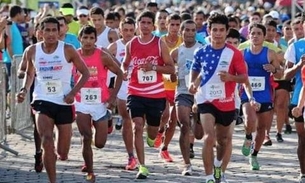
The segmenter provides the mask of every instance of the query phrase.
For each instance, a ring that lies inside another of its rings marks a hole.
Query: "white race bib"
[[[265,77],[255,77],[251,76],[253,77],[249,77],[249,81],[252,88],[252,91],[264,91],[265,89]]]
[[[190,79],[189,74],[188,74],[186,75],[185,76],[185,84],[187,88],[189,87]]]
[[[206,87],[207,88],[206,95],[207,99],[213,99],[211,100],[217,99],[221,99],[225,98],[225,84],[223,83],[217,83],[215,84],[207,84]]]
[[[148,71],[144,72],[143,70],[139,69],[137,73],[138,78],[138,82],[141,84],[145,84],[154,83],[157,81],[157,72],[155,71]]]
[[[42,85],[44,94],[48,95],[57,96],[63,95],[62,82],[59,80],[50,80],[48,81],[42,81]]]
[[[101,92],[101,88],[83,88],[80,90],[81,94],[81,102],[87,104],[99,104],[103,101],[101,99],[102,97]]]

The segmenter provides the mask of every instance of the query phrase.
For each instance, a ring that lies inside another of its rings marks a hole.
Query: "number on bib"
[[[62,87],[62,82],[59,80],[54,80],[50,81],[44,81],[42,87],[43,85],[43,92],[47,95],[54,95],[54,96],[58,95],[62,95],[63,92]]]
[[[102,102],[101,97],[102,96],[101,93],[101,88],[82,88],[80,92],[81,92],[81,102],[87,104],[98,104]]]
[[[249,77],[249,81],[252,88],[252,91],[264,91],[265,89],[265,77]]]
[[[150,71],[144,72],[144,71],[140,69],[137,73],[138,73],[138,81],[140,84],[144,84],[155,83],[157,80],[157,75],[156,71]]]
[[[212,100],[216,99],[220,99],[225,98],[225,87],[224,83],[219,83],[215,84],[207,84],[207,90],[206,95],[207,99],[212,99]]]

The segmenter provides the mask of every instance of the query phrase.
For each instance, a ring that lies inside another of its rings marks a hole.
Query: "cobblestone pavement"
[[[169,147],[169,150],[174,160],[174,163],[164,163],[158,156],[158,149],[150,148],[145,144],[146,158],[146,163],[151,173],[147,180],[135,180],[136,171],[129,171],[123,170],[127,161],[127,156],[120,131],[114,131],[108,138],[107,144],[104,149],[98,149],[94,148],[94,169],[97,176],[96,182],[154,182],[163,183],[167,182],[174,183],[205,182],[205,177],[203,171],[203,165],[201,157],[201,151],[202,141],[196,141],[194,147],[195,153],[195,157],[192,161],[194,172],[193,176],[185,177],[181,175],[182,167],[182,157],[180,152],[178,139],[179,129],[177,128],[175,135]],[[244,136],[243,133],[243,125],[235,127],[235,133],[233,139],[233,152],[231,162],[226,173],[227,178],[230,182],[239,183],[243,182],[250,183],[277,183],[282,182],[289,183],[296,182],[299,175],[299,165],[296,154],[297,144],[297,136],[295,132],[288,135],[283,135],[285,142],[281,143],[276,142],[274,128],[271,134],[272,135],[273,145],[269,147],[262,147],[261,151],[258,156],[258,160],[261,165],[261,170],[257,171],[253,171],[249,169],[248,158],[243,156],[240,151]],[[7,135],[7,145],[14,150],[18,151],[20,155],[16,156],[1,149],[0,150],[0,183],[41,183],[48,182],[45,170],[41,173],[36,173],[33,168],[34,162],[33,154],[34,154],[34,141],[26,139],[19,135],[13,134]],[[84,182],[84,174],[79,170],[83,164],[79,134],[75,124],[74,125],[74,132],[68,161],[57,161],[57,182],[72,183]],[[32,129],[28,129],[23,133],[31,136]]]

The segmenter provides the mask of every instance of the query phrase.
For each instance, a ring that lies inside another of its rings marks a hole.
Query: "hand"
[[[74,99],[75,95],[70,92],[69,94],[68,92],[68,94],[64,96],[64,102],[68,104],[72,104],[74,101]]]
[[[294,107],[292,110],[292,115],[295,117],[300,117],[302,114],[302,109],[299,107]]]
[[[276,72],[276,68],[271,64],[264,64],[263,67],[263,69],[267,71],[267,72],[271,72],[272,73]]]
[[[256,110],[254,111],[259,111],[261,106],[262,105],[254,100],[250,100],[250,106],[254,108]]]
[[[25,76],[25,72],[20,70],[18,71],[18,75],[17,75],[19,79],[23,79]]]
[[[111,95],[108,100],[107,103],[108,103],[107,108],[109,109],[113,109],[116,105],[116,99],[117,97],[113,95]]]
[[[21,103],[25,100],[26,94],[27,93],[23,90],[21,90],[16,96],[17,103]]]
[[[297,66],[301,68],[302,67],[305,65],[305,54],[301,56],[300,60],[297,64]]]
[[[221,71],[216,74],[220,76],[220,80],[223,82],[226,82],[231,81],[231,74],[227,73],[229,72],[223,71]]]
[[[152,70],[153,64],[149,63],[145,63],[147,64],[143,64],[139,65],[139,68],[143,70],[144,72],[151,71]]]
[[[188,90],[190,93],[194,95],[195,93],[196,95],[197,89],[196,85],[192,82],[193,83],[190,83]]]
[[[123,79],[124,81],[128,81],[128,71],[124,71],[123,74]]]
[[[170,81],[172,82],[176,82],[177,80],[177,75],[175,74],[171,74],[170,77]]]
[[[192,108],[192,112],[194,113],[198,113],[197,112],[198,109],[197,104],[193,104]]]

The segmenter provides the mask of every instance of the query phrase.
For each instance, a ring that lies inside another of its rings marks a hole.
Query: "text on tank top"
[[[91,105],[97,104],[104,103],[108,100],[109,96],[109,92],[106,84],[107,80],[107,73],[108,69],[106,69],[102,63],[101,56],[101,52],[102,52],[99,48],[95,48],[95,49],[94,53],[90,56],[86,56],[86,57],[82,55],[82,50],[78,49],[79,54],[86,64],[88,68],[90,75],[89,79],[81,89],[76,95],[76,101],[87,104],[93,104]],[[73,76],[76,83],[79,79],[80,75],[77,71],[75,67],[73,70]]]
[[[35,55],[35,63],[34,65],[36,70],[35,85],[33,96],[33,100],[43,100],[52,102],[57,104],[64,105],[68,105],[63,101],[64,95],[68,94],[71,90],[71,86],[72,64],[67,61],[65,57],[64,47],[65,43],[61,41],[58,41],[58,45],[56,49],[53,53],[48,54],[44,52],[42,48],[43,42],[37,43],[35,47],[36,50]]]
[[[139,66],[142,64],[150,63],[156,65],[163,66],[164,62],[161,56],[160,38],[153,36],[151,40],[147,43],[141,43],[140,38],[138,37],[133,38],[130,43],[130,48],[131,62],[133,66],[131,74],[131,78],[129,82],[128,91],[129,94],[132,95],[142,96],[152,98],[161,98],[165,97],[164,88],[162,77],[162,74],[155,71],[148,71],[144,72]]]

